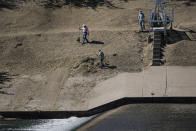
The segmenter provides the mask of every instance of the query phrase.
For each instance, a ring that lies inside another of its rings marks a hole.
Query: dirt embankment
[[[194,39],[196,39],[196,17],[194,17],[194,16],[196,9],[196,1],[190,0],[186,0],[176,1],[176,0],[172,2],[167,6],[174,8],[175,16],[174,20],[175,22],[174,27],[175,27],[174,31],[169,32],[169,42],[164,50],[165,50],[164,55],[166,61],[166,65],[175,66],[195,66],[196,64],[196,55],[195,51],[196,47],[195,43],[196,43]]]
[[[4,47],[11,43],[8,48],[2,51],[1,71],[9,73],[8,77],[13,78],[11,85],[8,81],[10,88],[4,88],[4,91],[9,95],[1,95],[4,104],[2,109],[21,110],[39,110],[73,109],[71,110],[85,108],[78,103],[85,102],[91,90],[96,84],[96,83],[112,76],[119,72],[136,72],[141,71],[144,65],[143,60],[143,53],[144,47],[149,46],[137,40],[142,37],[145,39],[145,34],[140,34],[138,38],[138,33],[127,31],[93,31],[91,33],[90,40],[95,41],[90,44],[87,44],[83,46],[75,40],[77,39],[78,33],[59,33],[51,35],[44,35],[38,36],[36,35],[30,36],[14,37],[12,39],[5,37],[0,40],[5,42],[1,45]],[[105,67],[101,70],[99,67],[99,59],[96,55],[99,49],[103,50],[106,56],[104,61]],[[96,44],[95,40],[101,40],[102,44]],[[46,104],[42,107],[43,102]],[[29,42],[29,37],[32,39]],[[16,41],[17,38],[20,41]],[[66,103],[62,102],[66,100]],[[145,64],[149,64],[149,62]]]
[[[96,84],[121,72],[138,72],[151,65],[152,53],[152,46],[146,42],[147,33],[138,32],[139,29],[137,20],[138,10],[142,8],[147,13],[148,8],[153,6],[147,1],[139,0],[135,1],[129,0],[124,1],[118,0],[97,1],[91,2],[90,0],[85,3],[66,3],[50,1],[44,1],[53,3],[47,3],[37,0],[34,2],[24,2],[21,0],[21,4],[9,7],[1,6],[0,15],[1,16],[0,23],[0,101],[0,110],[80,110],[88,108],[88,99],[91,94],[91,90]],[[174,2],[168,6],[174,7],[176,11],[176,19],[174,25],[176,28],[182,25],[186,27],[195,27],[195,18],[189,19],[189,22],[186,22],[187,14],[193,15],[195,8],[194,4],[188,6]],[[89,39],[92,43],[82,45],[76,41],[78,37],[82,38],[82,34],[78,32],[78,27],[84,23],[89,26],[90,34]],[[101,48],[105,54],[105,68],[101,70],[98,65],[99,59],[96,55]],[[169,45],[165,52],[173,52],[174,48]],[[167,61],[169,65],[174,57],[169,58],[171,55],[166,55],[166,59],[172,59]],[[186,52],[194,46],[194,41]],[[174,43],[173,46],[178,46],[180,45]],[[196,54],[192,51],[193,56]],[[185,14],[183,11],[187,9]],[[191,56],[193,63],[195,62]],[[182,49],[179,47],[177,50]]]

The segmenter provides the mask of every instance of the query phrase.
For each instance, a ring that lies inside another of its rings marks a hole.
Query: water
[[[41,119],[35,120],[8,120],[0,121],[0,131],[70,131],[85,123],[90,120],[94,118],[96,116],[92,116],[90,117],[82,117],[84,118],[71,117],[67,119],[53,119],[49,120],[47,119],[39,120]]]
[[[0,131],[70,131],[80,127],[78,130],[81,131],[117,131],[124,130],[147,131],[145,130],[154,131],[160,130],[167,131],[196,131],[196,104],[130,104],[107,112],[99,116],[83,117],[84,118],[71,117],[67,119],[62,119],[40,120],[14,120],[0,121]],[[81,125],[85,125],[81,127]]]

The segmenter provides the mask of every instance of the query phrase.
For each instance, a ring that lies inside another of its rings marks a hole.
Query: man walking
[[[99,65],[101,69],[103,68],[104,64],[103,63],[104,57],[104,53],[100,50],[99,49],[98,56],[100,57],[100,61]]]
[[[139,16],[138,17],[140,26],[140,30],[143,31],[145,30],[145,17],[144,13],[140,10],[139,12]]]
[[[88,44],[89,42],[87,38],[87,35],[89,35],[89,31],[87,26],[84,24],[83,25],[81,28],[78,28],[83,31],[83,37],[82,46],[85,42],[85,40]]]

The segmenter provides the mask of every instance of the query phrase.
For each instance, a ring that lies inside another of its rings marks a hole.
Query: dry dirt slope
[[[136,1],[132,0],[123,1],[119,0],[113,0],[108,3],[102,4],[98,4],[95,6],[90,5],[86,7],[75,5],[66,5],[62,6],[52,5],[48,7],[44,6],[38,1],[35,3],[29,2],[21,4],[16,8],[1,8],[0,15],[1,16],[0,23],[0,101],[0,110],[82,110],[88,108],[88,100],[91,90],[97,83],[115,75],[120,72],[137,72],[150,65],[151,59],[151,46],[146,43],[146,34],[136,32],[138,29],[137,15],[138,9],[141,8],[146,12],[151,5],[147,1],[139,0]],[[94,41],[92,44],[88,44],[81,46],[76,40],[79,35],[78,26],[84,23],[87,24],[91,32],[89,40]],[[186,25],[186,14],[182,14],[184,9],[195,10],[193,5],[187,7],[186,5],[177,3],[177,7],[175,2],[169,6],[176,7],[177,12],[177,16],[182,16],[179,23],[174,23],[178,28],[181,24]],[[98,67],[98,60],[96,56],[98,49],[102,49],[105,53],[106,58],[105,60],[107,67],[101,71]],[[194,26],[195,19],[191,18],[187,27]]]
[[[8,79],[2,82],[1,96],[1,110],[74,110],[85,109],[88,104],[88,96],[91,90],[98,81],[105,79],[120,71],[128,71],[132,72],[139,71],[142,69],[143,64],[149,65],[149,62],[143,63],[142,58],[143,47],[148,46],[143,43],[145,39],[145,34],[140,34],[140,37],[135,31],[129,31],[130,24],[136,24],[136,20],[128,17],[130,10],[136,12],[137,8],[127,8],[127,3],[119,1],[114,2],[121,7],[112,9],[102,6],[95,8],[97,9],[85,8],[80,8],[65,6],[57,9],[45,8],[28,3],[21,8],[12,10],[2,9],[1,14],[1,25],[5,25],[0,32],[1,36],[1,65],[1,72],[6,72],[6,75],[1,75],[5,78],[11,78],[11,82],[8,82]],[[78,30],[78,25],[86,22],[91,32],[89,40],[95,42],[82,46],[76,41],[76,40],[79,35]],[[103,70],[98,69],[98,60],[96,56],[98,49],[102,49],[105,52],[107,68]],[[143,39],[138,41],[139,37]],[[129,5],[133,6],[130,2]],[[137,2],[133,4],[138,4]],[[119,9],[123,7],[124,9]]]
[[[140,52],[142,51],[143,44],[136,41],[138,40],[133,40],[136,34],[125,31],[117,32],[106,31],[102,32],[92,32],[91,39],[97,40],[101,38],[104,42],[104,44],[90,44],[83,46],[76,42],[75,39],[77,35],[73,35],[76,33],[70,33],[54,34],[51,36],[31,36],[36,40],[29,43],[25,36],[22,45],[15,48],[16,44],[14,40],[12,45],[10,45],[10,49],[7,49],[2,52],[2,62],[1,66],[2,72],[4,71],[9,72],[10,75],[17,75],[15,76],[9,76],[14,78],[11,87],[6,91],[15,95],[0,95],[7,100],[15,101],[8,105],[12,107],[19,102],[23,104],[28,105],[28,103],[24,103],[21,101],[28,101],[29,99],[33,102],[41,103],[35,106],[39,109],[44,100],[48,101],[48,97],[51,99],[48,104],[51,106],[52,101],[56,102],[55,101],[55,96],[57,97],[61,90],[67,90],[64,95],[66,98],[68,96],[72,98],[63,99],[64,101],[68,100],[81,99],[86,92],[81,92],[81,95],[79,90],[85,90],[89,91],[88,87],[92,88],[91,86],[85,83],[85,81],[90,82],[92,86],[96,83],[95,79],[103,79],[98,77],[98,76],[102,74],[106,77],[113,73],[120,71],[140,71],[142,67],[142,64]],[[101,70],[99,69],[97,64],[98,62],[96,55],[98,49],[102,48],[104,51],[106,56],[106,60],[108,68]],[[83,77],[76,77],[76,79],[70,78],[71,81],[67,85],[66,81],[68,77],[73,77],[79,73],[82,73]],[[8,42],[4,42],[6,46],[10,41],[10,37]],[[76,87],[68,89],[67,86]],[[5,104],[5,99],[0,99],[4,102],[1,102]],[[2,38],[2,40],[7,41],[7,38]],[[63,38],[61,43],[59,39]],[[48,102],[44,102],[46,110],[46,103]],[[128,41],[133,41],[130,43],[126,42]],[[113,54],[118,54],[114,57]],[[20,92],[24,93],[22,96]],[[92,77],[88,76],[92,74]],[[83,84],[86,84],[82,88]],[[70,37],[65,37],[67,35]],[[42,39],[47,39],[43,41]],[[89,56],[89,60],[87,59]],[[74,98],[74,94],[76,94]]]

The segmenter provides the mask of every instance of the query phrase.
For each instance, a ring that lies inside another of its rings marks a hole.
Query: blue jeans
[[[85,40],[88,44],[87,33],[88,32],[84,32],[83,35],[83,39],[82,44],[86,43],[85,42]]]
[[[104,64],[103,66],[103,60],[105,59],[100,59],[100,64],[99,64],[101,69],[102,67],[103,69]]]
[[[143,20],[141,20],[139,21],[140,25],[141,31],[145,30],[145,21]]]

